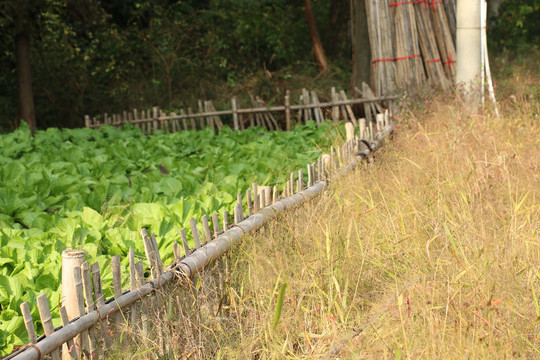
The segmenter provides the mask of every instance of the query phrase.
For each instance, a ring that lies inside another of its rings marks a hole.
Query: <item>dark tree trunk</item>
[[[325,53],[317,29],[313,13],[312,7],[311,0],[305,0],[305,8],[307,20],[309,25],[311,38],[313,43],[315,55],[317,60],[318,66],[320,73],[328,71],[328,65]]]
[[[26,121],[33,132],[36,127],[32,86],[32,82],[30,58],[30,40],[28,34],[24,31],[20,31],[15,38],[15,46],[16,66],[18,93],[18,120],[16,125],[18,126],[21,120]]]
[[[352,54],[352,66],[353,72],[351,81],[352,93],[356,95],[354,88],[356,87],[360,89],[362,88],[362,82],[370,84],[371,56],[369,38],[365,0],[350,0],[351,10],[351,32]]]
[[[350,9],[349,0],[331,0],[329,23],[329,35],[326,39],[325,45],[326,53],[330,59],[338,59],[349,58],[351,49],[349,24],[350,18]],[[325,38],[323,34],[323,42]]]

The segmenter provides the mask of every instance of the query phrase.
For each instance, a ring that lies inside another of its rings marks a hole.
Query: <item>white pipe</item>
[[[484,21],[482,30],[482,34],[484,41],[483,40],[482,56],[484,60],[486,77],[487,79],[488,93],[491,100],[493,104],[496,117],[500,117],[494,90],[490,69],[489,58],[488,53],[487,42],[486,23],[485,23],[487,16],[484,16]],[[487,6],[485,3],[484,5],[486,8]]]
[[[136,290],[128,292],[109,303],[89,313],[41,340],[33,347],[29,347],[20,353],[12,357],[8,356],[9,360],[39,360],[39,355],[35,348],[39,349],[40,355],[45,355],[50,353],[72,338],[96,324],[99,320],[104,318],[110,314],[128,306],[159,288],[176,277],[180,276],[191,277],[203,269],[206,265],[226,252],[247,233],[257,230],[284,210],[293,208],[320,194],[326,186],[326,182],[322,181],[290,197],[282,199],[247,218],[210,242],[198,249],[175,266],[169,268],[170,270]],[[335,174],[332,179],[340,178],[351,170],[369,154],[381,146],[385,137],[393,131],[393,125],[389,124],[370,143],[370,148],[363,151],[348,165]]]
[[[480,4],[481,0],[457,0],[456,29],[456,54],[457,60],[456,67],[456,83],[465,85],[466,92],[470,94],[478,94],[478,83],[480,78],[481,68],[481,16],[480,12],[481,8]]]

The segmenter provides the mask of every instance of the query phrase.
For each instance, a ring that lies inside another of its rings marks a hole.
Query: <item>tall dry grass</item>
[[[132,345],[129,358],[264,359],[329,358],[352,359],[449,359],[540,358],[540,138],[537,75],[526,66],[517,66],[504,82],[498,81],[503,117],[495,119],[490,112],[467,114],[458,96],[436,95],[406,99],[393,138],[372,161],[331,185],[322,196],[294,211],[288,212],[256,234],[247,237],[232,253],[217,264],[220,271],[202,274],[193,282],[195,291],[179,290],[178,305],[171,313],[154,316],[153,320],[171,330],[156,332],[152,336],[167,337],[167,349],[160,355],[150,340]]]

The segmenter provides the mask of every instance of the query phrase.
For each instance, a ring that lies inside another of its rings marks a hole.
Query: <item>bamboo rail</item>
[[[242,116],[250,116],[250,126],[264,126],[271,130],[279,130],[280,126],[270,113],[275,112],[280,112],[284,113],[283,127],[287,130],[292,130],[291,117],[291,111],[300,111],[302,115],[298,121],[315,120],[318,126],[325,119],[321,108],[332,108],[332,120],[337,121],[339,117],[334,115],[334,109],[342,108],[342,118],[347,121],[352,121],[355,125],[356,119],[350,105],[361,104],[375,104],[385,101],[391,104],[399,96],[383,96],[348,99],[343,91],[331,97],[332,101],[320,102],[316,93],[311,91],[311,101],[309,100],[310,92],[303,88],[300,104],[291,104],[290,91],[287,90],[284,100],[284,105],[274,106],[259,106],[265,103],[258,97],[251,97],[253,107],[241,109],[237,98],[231,98],[231,110],[215,110],[211,101],[206,101],[204,109],[201,102],[200,113],[194,113],[190,110],[186,113],[182,108],[179,114],[173,112],[167,115],[155,107],[150,111],[141,111],[141,117],[136,109],[128,113],[124,111],[123,115],[113,115],[112,120],[107,114],[103,114],[103,119],[92,118],[88,115],[85,116],[85,127],[92,128],[98,128],[102,126],[121,126],[125,124],[131,124],[139,127],[147,132],[159,129],[173,132],[188,129],[186,120],[191,120],[191,129],[197,129],[194,119],[200,119],[199,128],[201,129],[207,126],[220,130],[223,124],[219,116],[231,116],[233,121],[230,125],[233,130],[245,129],[245,125],[242,121]],[[177,121],[182,120],[182,127]],[[333,95],[335,90],[331,89]]]

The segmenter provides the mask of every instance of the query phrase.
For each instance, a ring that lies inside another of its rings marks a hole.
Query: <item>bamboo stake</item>
[[[161,258],[159,251],[159,249],[156,238],[154,233],[152,233],[150,237],[151,243],[153,249],[155,262],[156,262],[158,277],[163,273],[163,266]]]
[[[332,109],[331,107],[332,117],[333,120],[336,124],[339,120],[339,107],[334,104],[339,100],[339,99],[334,86],[331,89],[331,103]]]
[[[71,359],[73,360],[78,359],[78,355],[76,349],[73,339],[69,339],[63,348],[62,355],[62,359]],[[63,327],[65,327],[69,325],[69,321],[67,311],[62,305],[59,309],[59,311],[61,318]]]
[[[273,192],[272,203],[275,204],[277,200],[278,196],[278,185],[274,185],[273,190]]]
[[[210,229],[207,215],[205,214],[201,218],[205,235],[205,242],[211,241],[212,237]]]
[[[37,342],[37,338],[34,325],[33,320],[30,309],[28,303],[26,301],[22,303],[21,302],[20,309],[23,316],[24,323],[27,331],[30,343],[31,344],[36,344]]]
[[[129,251],[129,255],[130,277],[130,291],[136,291],[137,287],[136,271],[135,264],[135,256],[134,249],[130,247]],[[135,302],[131,307],[131,321],[132,329],[135,333],[137,327],[138,319],[138,307]],[[177,253],[175,250],[175,259],[177,262]],[[177,242],[173,243],[177,246]]]
[[[286,129],[287,131],[291,131],[292,129],[290,111],[290,91],[288,90],[286,90],[285,101],[284,99],[285,105],[285,111]]]
[[[239,129],[238,109],[238,103],[236,97],[233,97],[231,100],[233,115],[233,126],[235,131],[238,131]]]
[[[147,337],[150,330],[149,312],[146,304],[144,298],[140,296],[141,303],[140,307],[142,310],[141,316],[142,326],[142,333],[144,337]],[[144,271],[142,261],[140,261],[135,264],[136,274],[137,281],[139,289],[143,287],[145,284]]]
[[[78,305],[78,312],[77,316],[81,317],[85,315],[84,297],[84,293],[82,281],[81,270],[80,268],[73,268],[73,276],[76,293],[76,297]],[[87,356],[90,349],[90,341],[88,332],[89,331],[85,330],[80,333],[78,342],[76,337],[75,343],[78,343],[80,347],[79,349],[79,357],[83,353]]]
[[[303,183],[303,171],[301,168],[298,172],[298,178],[297,189],[297,193],[301,192],[303,189],[304,184]]]
[[[228,230],[229,228],[229,218],[228,220],[229,215],[227,211],[224,211],[223,214],[223,230],[224,232]]]
[[[154,255],[153,247],[148,236],[147,230],[144,228],[141,229],[141,234],[143,241],[143,243],[147,260],[151,271],[152,277],[154,279],[158,278],[157,271],[157,264],[155,260]]]
[[[218,214],[216,213],[212,215],[212,220],[214,233],[214,237],[216,237],[219,235],[220,231],[218,218]]]
[[[357,122],[351,107],[348,103],[346,106],[345,104],[345,108],[348,114],[348,115],[352,122],[354,126],[357,126]],[[341,89],[340,93],[342,100],[346,101],[348,99],[343,89],[342,91]]]
[[[43,293],[36,298],[37,303],[41,321],[46,336],[51,336],[54,332],[54,327],[52,321],[52,317],[50,311],[49,304],[47,300],[46,294]],[[57,348],[51,352],[51,356],[53,360],[61,360],[59,348]]]
[[[256,213],[258,212],[260,207],[259,204],[258,192],[257,187],[257,183],[253,183],[252,185],[253,191],[253,203],[254,211],[252,212]]]
[[[70,320],[78,316],[78,305],[76,299],[75,286],[73,282],[73,268],[79,268],[84,263],[85,252],[80,250],[64,250],[62,253],[62,303],[66,308]]]
[[[92,282],[89,263],[86,261],[81,265],[82,281],[84,292],[84,296],[86,299],[86,314],[94,310],[95,310],[95,304],[93,299],[92,288]],[[92,359],[97,357],[96,353],[97,349],[96,338],[95,327],[91,327],[88,331],[89,339],[89,349]]]
[[[111,260],[111,266],[113,278],[113,285],[114,295],[115,299],[119,298],[122,294],[121,273],[121,266],[120,255],[114,255]],[[118,325],[123,323],[123,315],[121,311],[118,311],[115,317],[115,321]]]
[[[194,218],[191,218],[189,222],[190,222],[190,225],[195,244],[195,248],[198,249],[201,247],[200,239],[197,227],[196,222]]]
[[[249,189],[246,191],[246,195],[248,211],[249,216],[252,216],[254,212],[253,209],[252,201],[251,196],[251,189]]]
[[[184,250],[185,254],[185,256],[187,256],[191,253],[187,239],[186,233],[184,228],[182,228],[180,232],[180,234]]]

